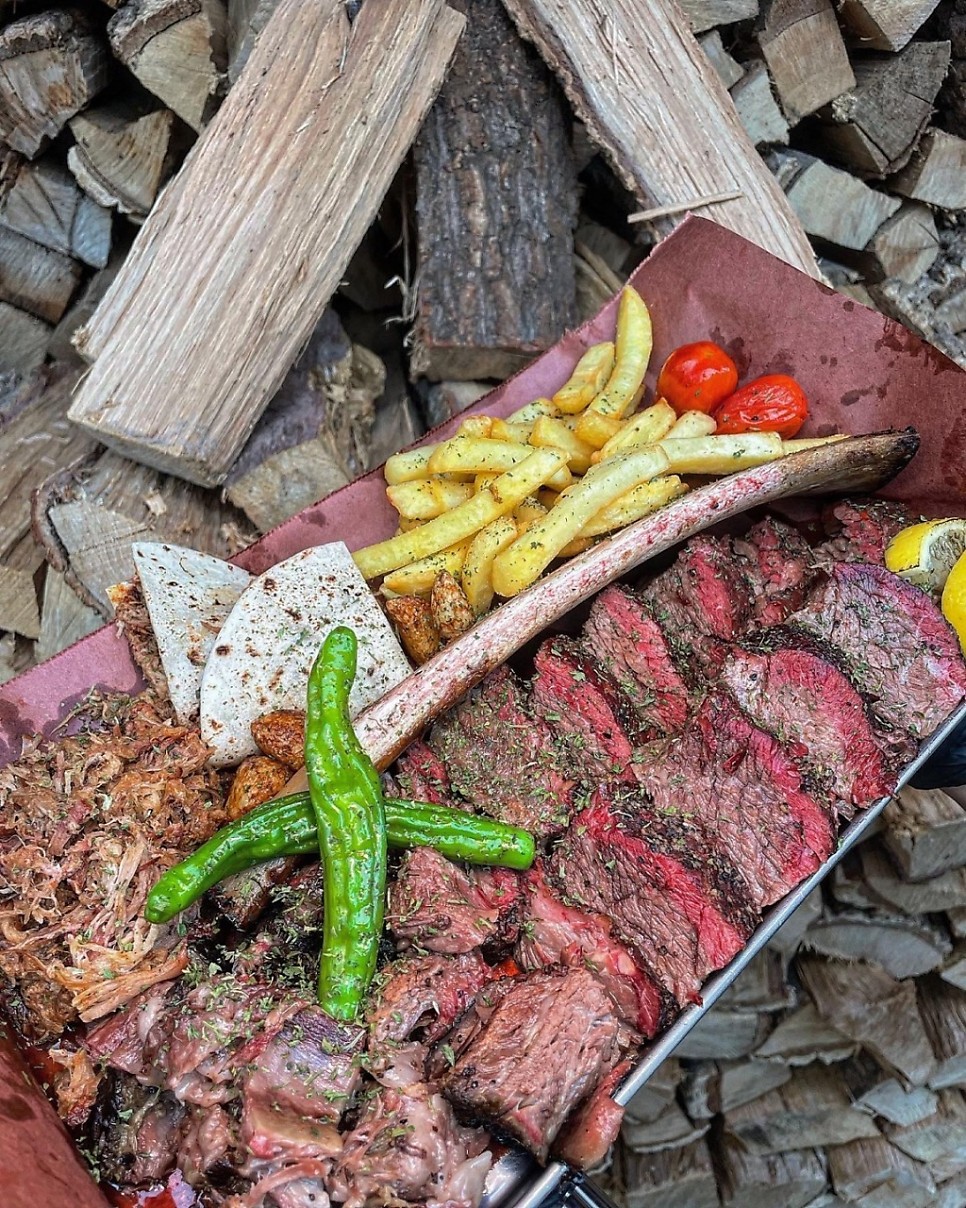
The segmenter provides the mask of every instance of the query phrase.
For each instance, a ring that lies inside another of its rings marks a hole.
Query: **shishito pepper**
[[[277,856],[311,855],[319,851],[315,814],[307,791],[271,800],[221,829],[188,858],[165,872],[149,893],[144,914],[151,923],[163,924],[195,902],[209,889],[230,876]],[[391,848],[432,847],[448,858],[472,864],[500,866],[524,871],[532,865],[535,855],[534,839],[528,832],[497,821],[441,805],[386,798],[385,803],[387,839]]]

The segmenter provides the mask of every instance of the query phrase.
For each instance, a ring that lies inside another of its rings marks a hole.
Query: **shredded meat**
[[[133,657],[150,689],[167,701],[168,695],[168,686],[153,629],[138,578],[135,573],[131,581],[114,585],[109,589],[108,594],[115,611],[115,617],[118,630],[127,640]]]

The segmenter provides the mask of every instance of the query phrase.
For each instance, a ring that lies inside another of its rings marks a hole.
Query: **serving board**
[[[838,294],[713,223],[691,217],[630,278],[653,312],[655,344],[648,386],[671,348],[698,338],[712,338],[730,351],[744,379],[766,372],[793,372],[811,400],[812,416],[803,434],[864,433],[916,425],[922,440],[919,456],[880,492],[929,516],[966,514],[966,372],[893,321]],[[6,1208],[73,1202],[81,1208],[106,1208],[106,1201],[84,1171],[50,1105],[26,1078],[8,1041],[0,1036],[0,1199]],[[19,754],[23,738],[38,731],[50,733],[91,689],[132,692],[142,686],[124,639],[109,625],[0,689],[0,766]],[[396,517],[386,499],[381,467],[309,508],[241,553],[236,561],[255,574],[308,546],[341,539],[353,550],[394,532]],[[797,905],[859,839],[885,805],[884,799],[851,823],[834,855],[806,882],[772,909],[736,960],[705,983],[703,1004],[690,1007],[645,1053],[615,1097],[626,1102],[718,998]],[[469,410],[500,416],[557,389],[587,346],[614,335],[616,298],[599,314]],[[523,1153],[513,1153],[498,1162],[489,1181],[485,1208],[536,1208],[567,1175],[566,1167],[553,1163],[541,1172]],[[903,776],[903,783],[966,712],[964,706],[927,745]],[[444,438],[458,427],[459,418],[427,435],[426,440]]]

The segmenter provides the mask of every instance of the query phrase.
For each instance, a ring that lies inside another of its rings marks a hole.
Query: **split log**
[[[683,1071],[678,1060],[672,1057],[663,1062],[645,1084],[625,1106],[625,1119],[641,1123],[648,1123],[656,1120],[674,1099],[677,1088],[683,1078]]]
[[[108,82],[110,57],[92,22],[76,8],[68,10],[57,9],[20,18],[0,30],[0,140],[29,157],[35,156],[47,142],[57,136],[69,118],[87,105]]]
[[[847,854],[845,858],[837,864],[827,883],[835,903],[844,907],[851,907],[861,910],[882,910],[885,904],[881,898],[873,892],[863,878],[861,848]]]
[[[724,1129],[743,1143],[750,1152],[763,1155],[842,1144],[861,1138],[878,1136],[878,1130],[874,1121],[863,1113],[855,1112],[842,1076],[835,1067],[813,1064],[795,1070],[793,1076],[780,1087],[753,1101],[734,1107],[723,1115]]]
[[[935,1061],[917,1001],[915,984],[910,981],[898,982],[881,968],[866,962],[847,963],[805,956],[797,961],[798,974],[821,1015],[847,1036],[867,1049],[887,1068],[910,1085],[923,1085],[934,1071]]]
[[[938,1103],[937,1093],[925,1087],[904,1088],[897,1079],[888,1076],[871,1055],[863,1051],[838,1067],[856,1108],[895,1124],[908,1125],[935,1115]]]
[[[929,879],[916,882],[907,882],[899,876],[885,852],[873,844],[862,847],[861,855],[863,874],[872,892],[889,905],[908,914],[917,915],[942,911],[966,905],[966,868],[956,868]]]
[[[950,42],[917,42],[912,43],[898,55],[859,61],[854,64],[856,79],[855,87],[832,100],[821,134],[823,145],[829,148],[830,156],[861,175],[879,177],[896,171],[905,165],[933,113],[933,102],[940,89],[950,62]]]
[[[278,4],[280,0],[228,0],[228,33],[227,42],[229,83],[234,84],[245,65],[258,38]]]
[[[768,947],[780,952],[786,961],[797,951],[803,935],[812,922],[820,916],[823,910],[821,888],[816,888],[806,897],[789,918],[768,942]]]
[[[783,1066],[799,1066],[821,1061],[827,1064],[842,1061],[856,1052],[857,1044],[820,1015],[813,1003],[809,1002],[779,1021],[775,1029],[755,1052],[756,1060],[779,1063]]]
[[[729,89],[741,79],[745,72],[745,68],[726,50],[723,44],[720,32],[716,28],[698,38],[699,44],[711,63],[725,87]]]
[[[706,1141],[700,1140],[686,1146],[650,1153],[625,1152],[622,1161],[626,1208],[718,1208],[719,1200],[715,1177]]]
[[[427,423],[430,428],[446,422],[462,412],[489,391],[490,387],[487,383],[470,381],[464,382],[446,382],[435,384],[426,389],[424,407]]]
[[[935,1055],[936,1065],[929,1079],[929,1086],[936,1090],[955,1085],[966,1084],[966,992],[934,976],[921,979],[917,984],[919,1008],[924,1025]]]
[[[938,0],[844,0],[839,9],[841,18],[851,32],[853,40],[864,49],[896,52],[903,49],[937,6]]]
[[[70,415],[113,447],[204,485],[221,482],[335,290],[352,252],[368,226],[439,85],[464,21],[437,0],[390,0],[363,8],[351,27],[341,0],[305,6],[297,0],[283,0],[260,38],[246,68],[175,181],[156,203],[119,275],[83,335],[82,353],[94,362]],[[150,289],[140,287],[150,271]]]
[[[928,1197],[935,1194],[935,1185],[927,1168],[912,1160],[882,1137],[869,1137],[828,1149],[828,1168],[833,1188],[844,1201],[861,1203],[868,1195],[870,1206],[880,1204],[885,1208],[925,1208],[931,1201]]]
[[[417,179],[418,291],[412,358],[412,374],[436,380],[504,379],[554,343],[576,322],[573,243],[578,201],[576,173],[569,146],[566,107],[546,67],[517,34],[500,0],[451,0],[455,8],[472,14],[436,101],[414,146]]]
[[[883,222],[898,210],[901,203],[898,199],[876,191],[855,177],[816,158],[796,150],[771,152],[769,161],[788,197],[789,201],[809,235],[838,247],[860,251],[867,246]]]
[[[936,1114],[908,1124],[885,1124],[882,1130],[892,1144],[914,1159],[929,1164],[947,1158],[966,1160],[966,1099],[961,1091],[949,1088],[939,1091]]]
[[[813,113],[854,86],[855,80],[831,0],[773,0],[766,14],[763,27],[758,34],[758,42],[767,64],[783,111],[790,125],[794,125],[803,117]]]
[[[36,640],[41,632],[37,582],[44,565],[44,552],[31,535],[31,494],[55,468],[88,452],[93,443],[67,421],[66,411],[70,393],[77,379],[77,372],[57,370],[40,374],[24,386],[15,404],[18,410],[0,426],[0,483],[4,484],[0,506],[0,627]]]
[[[36,661],[46,660],[103,625],[103,619],[99,613],[85,605],[67,583],[62,574],[48,567],[45,574],[41,611],[40,633],[35,647]]]
[[[507,6],[523,35],[534,42],[560,80],[577,115],[606,154],[617,176],[645,208],[685,205],[694,199],[735,191],[739,196],[703,207],[704,214],[815,277],[816,261],[802,230],[773,180],[769,178],[716,74],[687,28],[676,3],[666,0],[653,4],[647,21],[642,21],[635,0],[613,0],[603,20],[597,6],[583,0],[562,6],[554,0],[507,0]],[[665,233],[683,213],[655,224]]]
[[[709,1129],[709,1123],[693,1123],[676,1102],[671,1102],[660,1116],[648,1123],[624,1118],[621,1127],[621,1139],[628,1149],[639,1152],[652,1152],[689,1144],[703,1137]]]
[[[818,1150],[798,1150],[765,1156],[751,1152],[736,1138],[724,1130],[715,1146],[722,1204],[728,1208],[803,1208],[826,1188],[826,1168],[824,1156]]]
[[[29,669],[35,663],[34,648],[34,643],[22,636],[9,631],[0,636],[0,683],[5,683]]]
[[[4,301],[0,301],[0,372],[13,371],[28,373],[42,365],[45,359],[47,346],[54,330],[51,325]]]
[[[573,263],[575,273],[577,318],[581,323],[593,317],[622,287],[623,282],[600,257],[585,247],[579,250],[575,248]]]
[[[107,29],[113,53],[144,86],[193,129],[200,132],[215,109],[223,75],[227,68],[227,16],[222,0],[129,0],[109,22]]]
[[[682,1101],[689,1117],[693,1120],[709,1120],[719,1112],[726,1112],[758,1099],[784,1085],[792,1076],[791,1068],[783,1063],[754,1060],[729,1062],[699,1062],[688,1069],[681,1089]]]
[[[966,1172],[959,1172],[956,1176],[942,1182],[938,1185],[933,1208],[962,1208],[966,1201]]]
[[[879,912],[868,914],[856,912],[829,913],[810,927],[803,940],[805,948],[823,955],[845,959],[865,959],[879,964],[892,976],[898,979],[918,976],[941,966],[951,950],[951,942],[943,930],[925,919]]]
[[[890,184],[895,191],[909,198],[947,209],[957,210],[966,208],[966,140],[938,129],[932,129],[925,134],[907,166]]]
[[[123,103],[85,111],[72,119],[69,125],[77,144],[68,150],[67,163],[80,187],[102,207],[114,208],[136,220],[145,218],[153,205],[170,165],[168,153],[174,121],[174,115],[167,109],[148,111]]]
[[[239,551],[252,537],[245,518],[214,491],[206,491],[107,451],[87,459],[86,463],[53,473],[39,489],[34,504],[34,526],[52,566],[62,574],[84,602],[108,619],[112,614],[106,588],[131,578],[134,572],[131,543],[142,540],[168,540],[226,558]]]
[[[641,260],[640,253],[636,253],[631,243],[607,227],[582,215],[575,236],[575,250],[582,255],[591,254],[606,265],[611,272],[623,282]]]
[[[946,912],[946,918],[952,934],[956,939],[966,939],[966,907],[957,907]]]
[[[82,261],[95,268],[102,268],[107,263],[111,244],[111,213],[83,193],[67,171],[49,158],[34,164],[23,164],[0,206],[0,225],[53,251]]]
[[[82,276],[82,269],[77,262],[11,230],[0,227],[0,300],[50,323],[56,323],[63,315]]]
[[[940,975],[944,980],[961,989],[966,990],[966,944],[958,944],[940,971]]]
[[[853,259],[863,267],[867,280],[876,281],[890,278],[913,284],[934,264],[940,252],[939,234],[932,212],[927,206],[906,201],[893,216],[886,220],[876,233],[863,253]]]
[[[48,328],[47,354],[54,361],[77,362],[81,360],[73,342],[74,333],[88,321],[118,273],[123,262],[123,251],[116,250],[107,266],[96,273],[84,284],[52,332]]]
[[[769,1017],[753,1012],[728,1011],[717,1009],[704,1016],[679,1044],[676,1050],[679,1057],[694,1059],[733,1059],[745,1056],[755,1050],[766,1037],[770,1029]]]
[[[919,790],[904,788],[886,807],[883,813],[886,825],[883,841],[899,867],[904,879],[912,881],[925,880],[966,864],[966,809],[949,794],[941,790]]]
[[[679,0],[679,6],[687,18],[694,33],[701,33],[717,26],[755,18],[759,11],[759,0]]]
[[[766,948],[752,959],[735,982],[720,999],[714,1010],[735,1011],[770,1012],[786,1010],[797,1006],[797,992],[785,976],[785,963],[780,953]]]
[[[768,144],[788,144],[789,126],[775,98],[767,66],[760,61],[749,66],[746,73],[730,90],[741,123],[753,143],[757,146]]]

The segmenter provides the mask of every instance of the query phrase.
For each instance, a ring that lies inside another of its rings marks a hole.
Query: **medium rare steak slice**
[[[565,827],[570,811],[574,784],[560,768],[549,726],[532,716],[527,689],[505,665],[487,677],[467,698],[434,723],[428,743],[446,766],[452,788],[475,808],[499,820],[528,829],[540,837],[558,833]]]
[[[644,589],[643,598],[668,640],[675,658],[693,686],[702,686],[716,678],[730,645],[745,632],[752,618],[754,604],[752,586],[728,541],[698,535],[688,542],[671,567],[659,575]]]
[[[449,777],[443,761],[424,741],[416,740],[399,758],[395,767],[395,779],[404,798],[453,806]]]
[[[834,841],[831,808],[811,797],[802,786],[801,773],[788,752],[772,736],[754,726],[727,693],[714,689],[704,700],[694,718],[682,734],[638,771],[650,803],[648,816],[673,817],[683,812],[699,830],[719,860],[727,861],[739,869],[756,909],[776,901],[814,871],[833,849]]]
[[[535,655],[535,673],[532,684],[532,704],[534,713],[548,725],[557,743],[563,765],[569,776],[579,783],[592,784],[599,780],[633,776],[631,769],[636,744],[642,737],[637,717],[614,682],[591,655],[572,639],[558,636],[542,644]]]
[[[577,816],[550,858],[551,878],[575,907],[611,918],[615,934],[624,941],[680,1005],[699,1000],[699,987],[709,973],[724,966],[741,948],[757,922],[748,900],[747,890],[726,852],[709,849],[700,831],[682,817],[654,811],[640,788],[603,786],[595,792],[590,807]]]
[[[789,618],[789,626],[825,643],[838,654],[848,678],[869,702],[876,718],[887,726],[894,726],[920,742],[933,733],[966,696],[966,668],[955,633],[928,595],[880,566],[855,562],[833,565],[825,582],[812,592],[807,605]]]
[[[667,640],[637,592],[617,584],[608,587],[595,599],[583,631],[583,642],[617,685],[625,699],[636,713],[640,726],[648,739],[675,733],[684,725],[688,714],[688,689],[672,658]]]
[[[892,791],[894,785],[859,694],[835,666],[810,651],[787,648],[759,654],[737,647],[722,670],[721,681],[755,725],[780,741],[806,774],[806,779],[824,801],[830,801],[839,816],[846,818]]]
[[[592,1169],[604,1161],[620,1132],[625,1109],[615,1102],[612,1095],[632,1068],[632,1062],[626,1060],[619,1063],[598,1085],[590,1097],[575,1112],[558,1135],[553,1147],[554,1156],[579,1169]]]
[[[611,1000],[589,970],[579,969],[550,969],[515,980],[499,1000],[482,1029],[441,1078],[442,1091],[464,1118],[480,1121],[520,1142],[544,1162],[552,1142],[572,1110],[590,1095],[617,1058],[618,1021]]]
[[[797,530],[771,517],[767,517],[752,527],[744,537],[735,539],[732,545],[753,590],[753,624],[770,626],[780,623],[804,603],[807,592],[817,575],[815,553]]]
[[[417,848],[407,853],[401,863],[397,878],[389,887],[386,921],[400,948],[418,947],[434,953],[453,955],[469,952],[484,944],[499,946],[514,943],[516,936],[521,885],[518,875],[507,869],[480,869],[469,872],[430,848]]]
[[[857,497],[836,501],[823,510],[822,521],[829,538],[815,551],[820,558],[838,561],[882,564],[885,550],[892,537],[904,527],[917,519],[904,504],[872,497]]]
[[[610,996],[623,1020],[646,1037],[651,1037],[668,1021],[666,997],[652,975],[622,942],[612,936],[612,922],[602,914],[592,914],[564,904],[548,885],[542,865],[538,865],[527,875],[524,913],[517,945],[517,958],[522,968],[532,970],[554,965],[585,968],[592,972]]]

